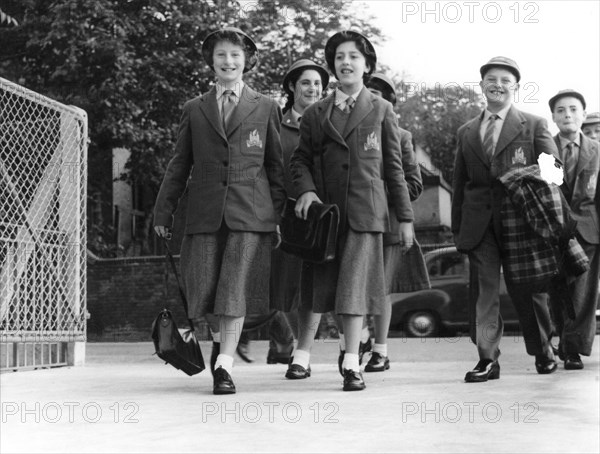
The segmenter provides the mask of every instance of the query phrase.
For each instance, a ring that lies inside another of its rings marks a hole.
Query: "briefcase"
[[[178,329],[172,315],[171,311],[165,308],[157,316],[152,325],[152,338],[154,345],[156,355],[167,363],[190,376],[200,373],[206,368],[200,346],[194,332],[194,324],[188,317],[189,329]],[[171,265],[173,271],[177,281],[180,296],[186,315],[188,314],[188,305],[171,252],[165,239],[165,244],[167,252],[166,256]]]
[[[205,369],[205,365],[200,346],[192,328],[188,329],[178,329],[172,315],[171,311],[165,308],[158,315],[154,321],[152,327],[152,336],[157,356],[169,364],[190,376],[200,373]]]
[[[282,242],[280,248],[284,251],[294,255],[308,262],[321,263],[332,261],[335,257],[339,223],[339,208],[334,204],[313,203],[309,208],[306,221],[297,217],[294,211],[296,200],[288,197],[285,207],[281,225]]]

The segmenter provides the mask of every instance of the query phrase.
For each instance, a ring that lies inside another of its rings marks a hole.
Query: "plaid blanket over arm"
[[[564,228],[564,218],[560,190],[557,186],[546,183],[541,177],[538,165],[512,169],[499,178],[505,188],[505,195],[502,205],[502,217],[503,265],[505,277],[510,282],[518,284],[547,282],[559,273],[559,260],[560,254],[558,244]]]

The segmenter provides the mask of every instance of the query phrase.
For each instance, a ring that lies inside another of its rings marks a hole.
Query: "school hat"
[[[325,89],[329,83],[329,75],[325,68],[308,59],[300,59],[295,62],[290,66],[283,79],[282,84],[284,91],[288,92],[289,90],[288,86],[293,74],[297,72],[301,72],[308,69],[312,69],[317,71],[321,75],[323,89]]]
[[[366,60],[370,67],[368,74],[373,74],[377,61],[375,49],[371,42],[363,35],[357,32],[350,30],[345,30],[336,33],[329,38],[325,46],[325,57],[329,70],[337,77],[335,70],[335,64],[334,64],[336,48],[343,42],[349,41],[349,38],[362,38],[366,44],[368,51],[370,55],[365,56]]]
[[[485,64],[480,68],[480,73],[482,80],[485,74],[490,68],[495,67],[501,67],[506,69],[510,71],[516,78],[517,82],[521,80],[520,70],[516,62],[509,58],[501,56],[497,56],[492,58]]]
[[[581,101],[584,111],[586,108],[586,103],[584,97],[578,92],[572,89],[564,89],[561,90],[549,100],[549,106],[551,111],[553,113],[556,102],[560,99],[564,97],[573,97],[578,99]]]
[[[582,126],[583,126],[600,123],[600,112],[595,112],[587,115],[586,119],[583,121]]]
[[[366,85],[369,86],[369,82],[371,81],[375,82],[379,82],[388,87],[393,96],[392,97],[394,101],[391,103],[395,105],[396,97],[396,90],[393,81],[383,73],[375,73],[370,76],[369,81]]]
[[[258,63],[258,50],[254,41],[245,33],[238,28],[234,27],[225,27],[215,31],[206,36],[202,44],[202,53],[205,60],[214,72],[214,68],[212,64],[212,52],[213,46],[212,42],[217,38],[220,33],[227,32],[235,33],[240,36],[246,46],[251,52],[246,59],[246,64],[243,72],[245,73],[252,69]]]

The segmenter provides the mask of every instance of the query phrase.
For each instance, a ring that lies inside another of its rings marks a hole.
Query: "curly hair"
[[[290,83],[294,87],[304,72],[308,70],[314,70],[314,68],[308,67],[301,67],[296,70],[290,73],[288,77],[288,83],[282,88],[287,96],[286,102],[283,108],[283,113],[285,113],[292,108],[295,102],[294,93],[289,87]],[[319,73],[323,87],[322,88],[322,96],[324,96],[326,87],[322,77],[321,73]]]

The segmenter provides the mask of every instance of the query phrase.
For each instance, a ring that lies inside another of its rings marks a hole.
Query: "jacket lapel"
[[[494,153],[494,157],[503,151],[507,146],[510,143],[520,134],[523,128],[523,125],[526,121],[512,105],[508,112],[507,117],[504,122]]]
[[[579,175],[584,169],[588,167],[589,163],[595,158],[594,154],[591,151],[589,145],[589,139],[580,132],[580,146],[578,163],[576,171],[576,180]]]
[[[351,112],[344,130],[343,136],[345,140],[349,135],[362,121],[373,109],[373,103],[371,99],[371,93],[364,86],[359,95],[354,107]]]
[[[468,130],[465,135],[466,141],[469,146],[473,151],[473,152],[484,164],[488,169],[490,166],[490,161],[488,156],[484,152],[480,134],[480,130],[482,119],[483,121],[484,111],[479,116],[479,117],[472,120],[468,126]]]
[[[241,94],[241,98],[238,104],[234,110],[228,123],[227,134],[229,136],[237,129],[246,117],[258,106],[259,102],[260,94],[256,92],[244,84],[244,86]]]
[[[334,107],[335,101],[335,94],[333,93],[323,100],[319,102],[319,115],[322,120],[322,127],[324,134],[325,134],[345,148],[348,148],[348,146],[340,134],[332,124],[330,119],[332,111]]]
[[[213,128],[222,138],[226,139],[225,131],[224,131],[219,110],[217,105],[216,94],[216,88],[213,86],[209,92],[204,94],[201,99],[200,105],[200,109],[203,113]]]

